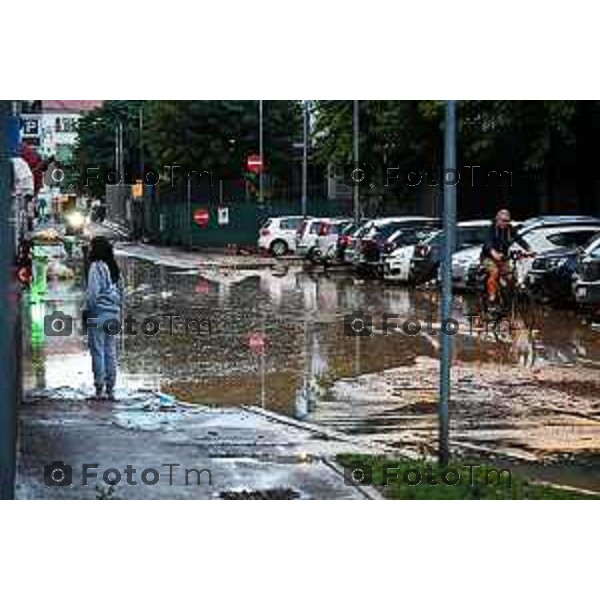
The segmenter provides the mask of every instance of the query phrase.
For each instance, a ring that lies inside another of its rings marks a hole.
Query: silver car
[[[321,262],[328,263],[332,263],[341,262],[341,257],[338,251],[338,244],[339,238],[345,228],[353,222],[348,218],[333,218],[322,223],[318,235],[316,255]]]
[[[316,260],[318,255],[317,250],[318,239],[322,224],[326,223],[331,219],[324,217],[318,218],[309,218],[304,221],[298,230],[296,237],[296,252],[298,256],[311,260]]]

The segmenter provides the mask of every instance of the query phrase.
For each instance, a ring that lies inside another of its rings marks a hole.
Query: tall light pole
[[[142,185],[146,184],[145,183],[144,171],[145,169],[145,160],[143,142],[143,107],[144,106],[140,105],[139,112],[139,156],[140,166],[139,164],[140,172],[140,177],[142,180]]]
[[[259,202],[262,203],[264,199],[263,180],[263,174],[265,162],[263,154],[263,100],[259,100],[259,153],[262,162],[262,166],[259,172]]]
[[[359,101],[354,99],[353,104],[353,153],[354,167],[353,171],[359,169]],[[356,182],[354,182],[353,191],[354,216],[355,224],[358,226],[360,220],[359,207],[359,188]]]
[[[115,184],[119,183],[119,178],[118,174],[120,166],[119,151],[119,126],[117,123],[115,126],[115,158],[114,162],[115,176]]]
[[[309,127],[309,120],[308,101],[304,99],[303,104],[303,152],[302,175],[302,216],[307,217],[307,196],[308,182],[307,184],[308,176],[308,149]]]
[[[120,161],[119,165],[120,173],[120,177],[123,178],[122,183],[125,183],[125,177],[124,154],[124,144],[123,125],[122,121],[119,121],[119,157]]]
[[[446,105],[444,157],[444,206],[443,217],[444,237],[442,267],[442,320],[440,370],[439,435],[439,460],[441,464],[447,464],[449,457],[449,403],[451,392],[452,337],[445,332],[444,324],[452,317],[452,254],[455,248],[456,226],[456,115],[456,101],[448,101]],[[452,182],[447,179],[452,174]]]

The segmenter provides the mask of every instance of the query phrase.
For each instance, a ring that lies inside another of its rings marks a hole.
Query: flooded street
[[[217,407],[253,405],[354,436],[358,440],[429,454],[435,453],[437,426],[438,349],[440,328],[436,293],[391,286],[378,281],[357,279],[351,273],[312,271],[293,263],[273,267],[237,269],[217,266],[167,266],[123,256],[119,258],[127,286],[126,316],[136,319],[138,335],[120,335],[117,395],[132,389],[166,392],[186,402]],[[455,297],[454,317],[460,325],[455,340],[455,361],[451,415],[451,442],[454,453],[476,454],[499,453],[515,459],[552,465],[573,464],[581,466],[587,485],[600,487],[597,475],[588,475],[600,454],[600,335],[575,314],[540,308],[534,333],[516,323],[512,332],[504,328],[499,335],[473,327],[466,315],[475,310],[469,297]],[[58,310],[79,319],[82,291],[79,283],[50,282],[45,302],[31,303],[24,319],[25,390],[65,388],[92,390],[90,358],[76,321],[71,337],[44,337],[44,316]],[[343,318],[356,310],[372,316],[372,337],[348,337]],[[423,323],[421,334],[411,337],[400,329],[404,320],[416,317]],[[160,332],[153,336],[142,333],[142,321],[153,318],[160,322]]]

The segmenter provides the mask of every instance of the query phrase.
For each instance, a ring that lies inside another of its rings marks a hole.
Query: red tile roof
[[[43,112],[87,112],[102,105],[103,101],[101,100],[42,100],[42,108]]]

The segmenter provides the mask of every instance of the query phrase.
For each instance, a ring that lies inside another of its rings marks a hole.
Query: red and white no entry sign
[[[250,349],[258,353],[263,353],[266,345],[266,336],[261,332],[254,332],[249,335],[248,342]]]
[[[196,224],[203,227],[209,224],[210,215],[208,209],[201,208],[194,211],[193,215],[193,219]]]
[[[252,172],[259,173],[263,168],[263,159],[261,155],[257,154],[253,154],[247,157],[247,169]]]

